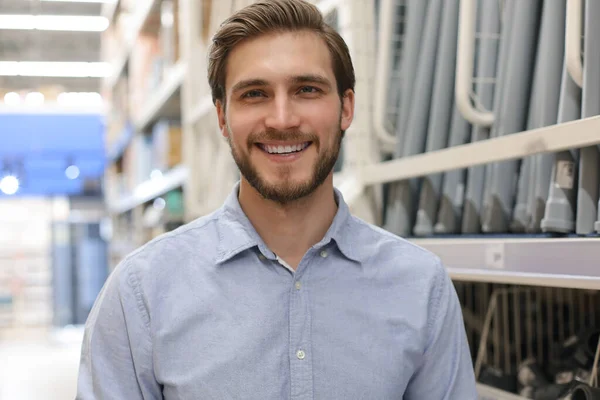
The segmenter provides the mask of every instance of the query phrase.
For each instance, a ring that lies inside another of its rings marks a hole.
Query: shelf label
[[[487,268],[500,269],[504,269],[505,257],[505,249],[504,243],[492,243],[487,245],[485,249],[485,265]]]
[[[557,162],[556,169],[556,182],[558,186],[563,189],[573,189],[574,183],[574,162],[570,161],[561,160]]]

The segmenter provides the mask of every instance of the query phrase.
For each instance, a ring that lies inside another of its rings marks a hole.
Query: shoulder
[[[435,274],[443,273],[445,271],[438,256],[406,239],[396,235],[384,229],[364,221],[354,216],[351,216],[349,229],[352,239],[356,246],[360,247],[363,254],[363,258],[371,259],[388,260],[393,263],[405,264],[417,268],[422,272],[429,272]]]
[[[114,270],[115,279],[130,285],[149,286],[159,286],[161,282],[166,282],[175,272],[201,265],[206,265],[214,262],[220,240],[219,235],[218,221],[222,213],[222,208],[213,213],[195,220],[172,231],[159,236],[140,247],[125,257]]]

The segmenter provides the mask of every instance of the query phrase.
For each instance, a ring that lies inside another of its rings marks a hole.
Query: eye
[[[320,92],[320,89],[317,88],[312,86],[304,86],[299,89],[300,94],[301,93],[316,93]]]
[[[242,98],[254,98],[263,96],[263,94],[261,91],[257,90],[250,90],[242,95]]]

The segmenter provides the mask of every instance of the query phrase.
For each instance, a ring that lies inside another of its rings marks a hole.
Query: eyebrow
[[[296,84],[301,83],[314,83],[329,87],[331,87],[331,82],[325,77],[320,75],[314,74],[307,74],[305,75],[294,76],[290,80],[291,82]]]
[[[314,74],[305,74],[291,77],[288,81],[294,84],[305,83],[314,83],[319,84],[331,89],[331,82],[325,77],[320,75]],[[248,79],[237,82],[232,88],[232,93],[235,93],[241,91],[250,87],[267,86],[269,85],[269,82],[263,79]]]

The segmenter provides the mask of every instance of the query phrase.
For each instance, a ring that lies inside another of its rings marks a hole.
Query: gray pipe
[[[526,126],[527,107],[530,89],[530,84],[533,68],[539,20],[541,1],[535,0],[515,1],[515,11],[513,15],[513,26],[506,70],[506,75],[502,81],[498,82],[506,91],[499,106],[499,112],[495,113],[497,121],[493,128],[497,130],[497,135],[502,136],[524,130]],[[490,192],[489,198],[484,200],[484,215],[482,228],[484,232],[504,232],[508,231],[509,219],[512,213],[513,199],[516,190],[518,161],[512,160],[493,164]]]
[[[600,50],[597,46],[600,42],[600,1],[586,1],[585,14],[584,59],[582,103],[582,117],[586,118],[600,114]],[[596,227],[594,222],[598,216],[597,212],[600,183],[599,179],[600,159],[597,146],[590,146],[580,150],[576,224],[576,234],[585,235],[592,233]]]
[[[560,94],[562,67],[564,63],[566,0],[556,0],[551,2],[544,2],[544,13],[540,32],[541,36],[538,53],[541,66],[539,72],[542,76],[542,82],[538,94],[539,99],[536,106],[540,110],[536,116],[540,119],[535,121],[535,128],[550,126],[557,123]],[[538,154],[533,157],[535,168],[535,179],[533,183],[533,198],[529,200],[529,208],[531,217],[528,232],[536,233],[541,231],[541,222],[544,216],[545,207],[548,197],[548,192],[551,180],[552,165],[554,157],[550,154]]]
[[[462,169],[449,171],[445,173],[443,179],[443,193],[440,201],[440,205],[436,224],[434,228],[434,233],[458,233],[460,228],[465,192],[466,169]],[[471,131],[471,126],[463,117],[458,109],[454,106],[450,136],[448,147],[452,147],[466,143],[469,139]]]
[[[414,94],[407,122],[401,155],[404,157],[424,152],[429,115],[429,111],[433,86],[433,79],[435,67],[442,6],[442,0],[430,0],[427,10],[426,22],[422,40],[422,47],[419,56],[418,68],[414,87]],[[414,223],[414,214],[415,202],[418,191],[418,179],[398,182],[390,186],[390,193],[391,199],[388,205],[387,224],[386,229],[400,236],[408,236]]]
[[[508,0],[502,13],[499,8],[499,0],[479,0],[478,9],[480,25],[479,31],[483,37],[479,42],[479,50],[476,68],[478,77],[489,78],[496,78],[493,85],[480,82],[475,85],[475,92],[484,108],[491,111],[500,101],[502,89],[498,84],[504,72],[505,68],[513,18],[514,0]],[[491,165],[468,167],[466,188],[461,229],[463,233],[479,233],[481,229],[481,213],[486,185],[484,183],[490,181]],[[489,139],[491,135],[491,127],[473,126],[473,131],[471,141],[475,142]]]
[[[447,146],[450,125],[452,117],[457,44],[458,38],[458,26],[459,0],[445,0],[443,6],[443,15],[439,38],[438,53],[436,59],[436,67],[428,130],[427,134],[426,153],[442,149]],[[440,173],[424,177],[422,181],[414,234],[418,236],[424,236],[433,234],[433,226],[438,208],[443,175]]]

